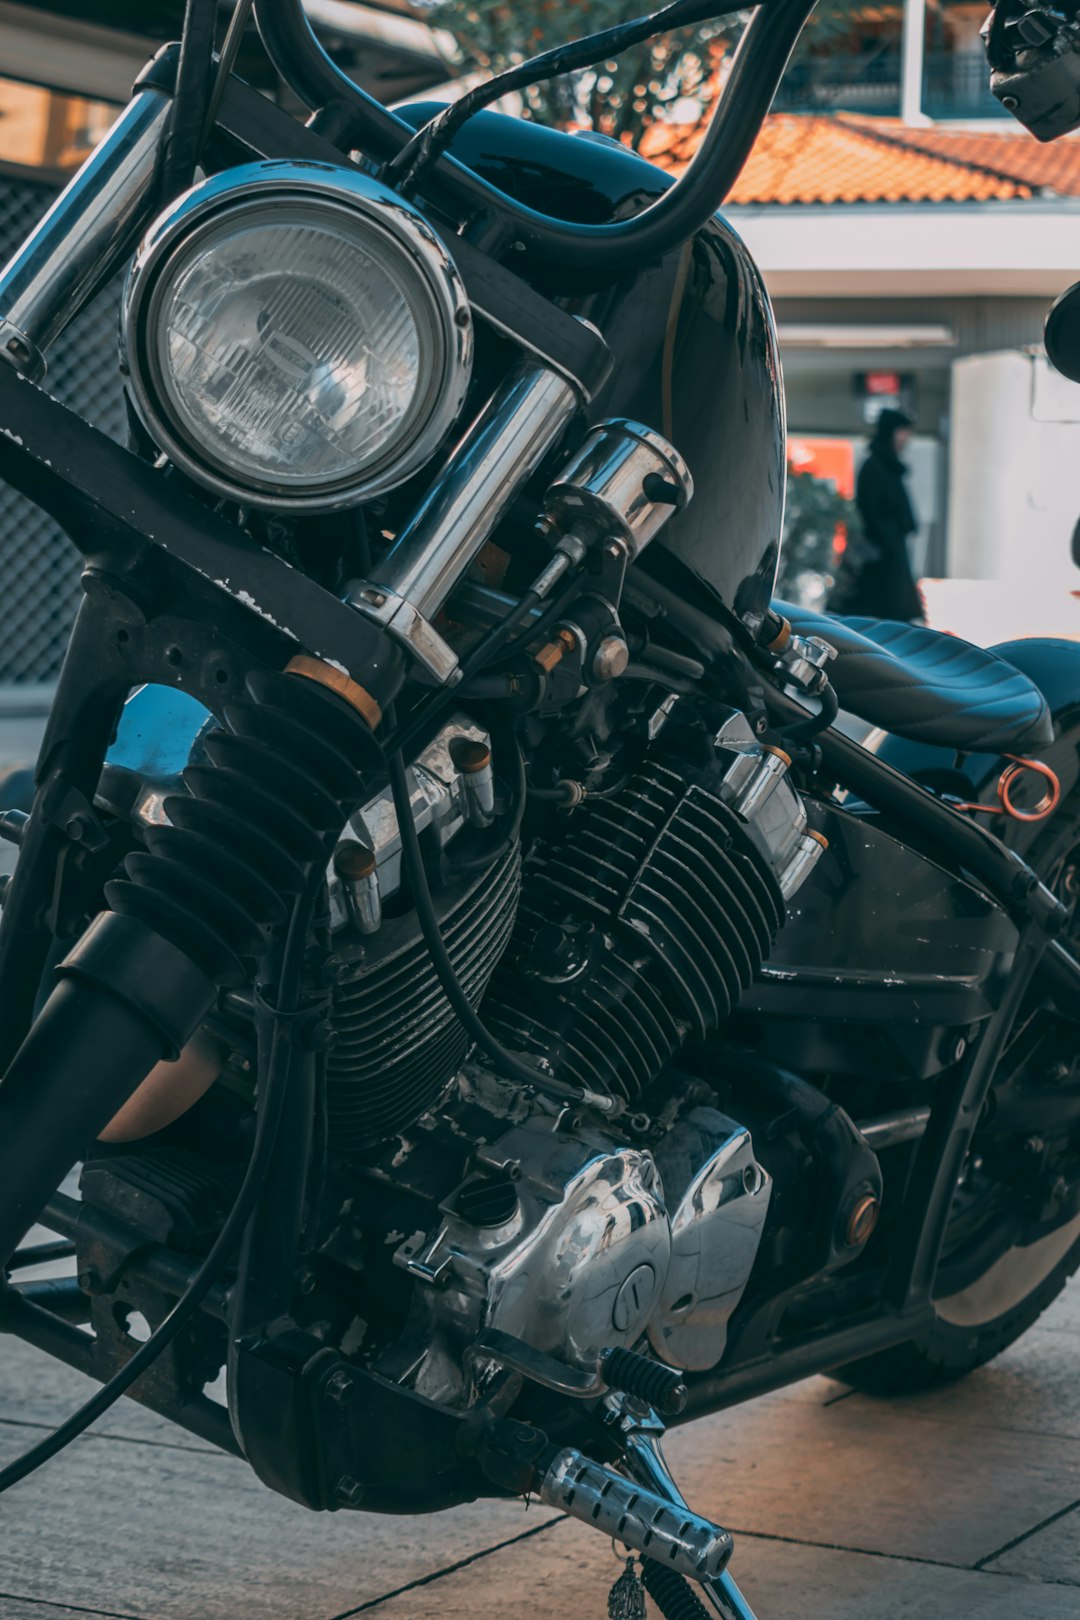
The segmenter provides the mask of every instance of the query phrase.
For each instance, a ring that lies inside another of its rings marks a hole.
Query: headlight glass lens
[[[431,292],[400,246],[345,209],[263,202],[214,221],[165,268],[152,297],[147,326],[151,377],[175,429],[230,478],[255,488],[332,487],[388,460],[429,409],[431,394],[442,386],[443,341],[434,321]]]

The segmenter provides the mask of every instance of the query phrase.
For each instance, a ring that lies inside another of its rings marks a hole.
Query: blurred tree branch
[[[549,125],[588,127],[637,147],[645,130],[658,119],[674,117],[680,123],[694,124],[706,115],[721,89],[731,54],[750,11],[666,34],[596,70],[555,79],[525,92],[524,116]],[[429,13],[432,21],[454,33],[462,52],[465,69],[494,74],[565,41],[612,26],[644,11],[631,0],[545,0],[515,9],[512,0],[436,0]],[[853,22],[869,10],[880,21],[883,8],[856,4],[854,0],[821,0],[798,50],[821,49],[831,40],[850,31]]]

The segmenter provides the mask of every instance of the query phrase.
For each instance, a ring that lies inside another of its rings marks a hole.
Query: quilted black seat
[[[952,636],[908,624],[860,617],[842,618],[818,614],[777,601],[773,608],[788,618],[797,634],[821,636],[837,648],[837,657],[829,666],[829,675],[843,709],[897,736],[967,752],[1023,754],[1053,740],[1052,718],[1043,695],[1028,677],[997,656]]]

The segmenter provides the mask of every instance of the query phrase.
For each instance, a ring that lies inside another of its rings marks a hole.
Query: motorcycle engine
[[[476,1339],[494,1329],[580,1374],[594,1373],[603,1349],[635,1346],[684,1369],[715,1366],[757,1253],[773,1187],[745,1127],[722,1112],[706,1087],[671,1075],[678,1053],[722,1024],[760,967],[783,920],[785,904],[822,851],[780,750],[761,744],[742,712],[725,711],[696,749],[662,747],[666,704],[614,789],[589,796],[569,814],[550,814],[527,844],[492,838],[498,796],[489,734],[466,713],[452,716],[407,772],[443,938],[465,990],[504,1045],[552,1075],[621,1100],[621,1119],[607,1121],[506,1080],[480,1057],[466,1063],[469,1038],[452,1012],[428,953],[403,873],[400,835],[390,790],[371,798],[342,833],[329,875],[329,945],[322,979],[332,989],[324,1123],[329,1150],[311,1287],[296,1312],[303,1326],[432,1400],[467,1405],[484,1373]],[[199,717],[185,710],[163,745],[161,725],[124,721],[102,783],[102,799],[138,823],[159,820],[180,764],[199,759]],[[123,1163],[111,1159],[83,1193],[105,1202]],[[138,740],[151,730],[158,739],[153,761]]]
[[[601,1350],[649,1346],[656,1357],[683,1368],[710,1368],[723,1353],[728,1321],[749,1279],[769,1207],[772,1183],[744,1126],[671,1078],[670,1067],[687,1042],[703,1040],[729,1015],[761,964],[783,919],[785,903],[821,852],[781,751],[761,744],[743,714],[730,710],[693,767],[652,746],[614,790],[550,821],[526,852],[509,851],[467,892],[444,901],[444,926],[474,993],[491,978],[481,1012],[504,1045],[556,1076],[622,1100],[625,1129],[505,1081],[480,1056],[460,1070],[463,1042],[436,987],[420,940],[378,940],[373,956],[360,955],[334,1015],[348,1032],[331,1059],[331,1117],[337,1146],[363,1148],[347,1201],[324,1247],[326,1259],[363,1274],[362,1304],[345,1333],[380,1372],[441,1403],[468,1403],[484,1373],[476,1339],[493,1329],[581,1374],[595,1371]],[[414,1091],[378,1079],[384,1073],[417,1076]],[[393,1335],[383,1331],[387,1300],[400,1303]],[[418,1111],[413,1100],[426,1089],[443,1093]],[[363,811],[370,829],[383,815]],[[365,1024],[364,1006],[383,1016]]]

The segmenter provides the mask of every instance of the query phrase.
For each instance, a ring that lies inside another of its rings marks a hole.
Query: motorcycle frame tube
[[[814,0],[768,0],[758,7],[739,45],[728,84],[695,158],[682,177],[642,214],[613,224],[589,225],[559,221],[520,204],[444,154],[421,179],[421,190],[440,206],[456,205],[460,221],[479,215],[499,226],[507,240],[561,274],[602,278],[623,275],[686,241],[720,207],[742,167],[771,104],[794,44],[812,11]],[[333,105],[349,111],[351,143],[379,162],[394,158],[415,134],[412,128],[357,87],[331,60],[317,40],[299,0],[256,0],[256,19],[268,56],[289,86],[312,111]]]
[[[1034,923],[1048,944],[1039,964],[1064,1009],[1075,1016],[1080,1003],[1080,964],[1055,937],[1064,920],[1064,909],[1022,858],[987,830],[832,727],[814,739],[826,767],[840,784],[889,816],[895,816],[904,830],[895,835],[949,870],[974,877],[1019,926]],[[806,713],[802,706],[774,687],[766,688],[766,702],[775,716],[787,722]]]

